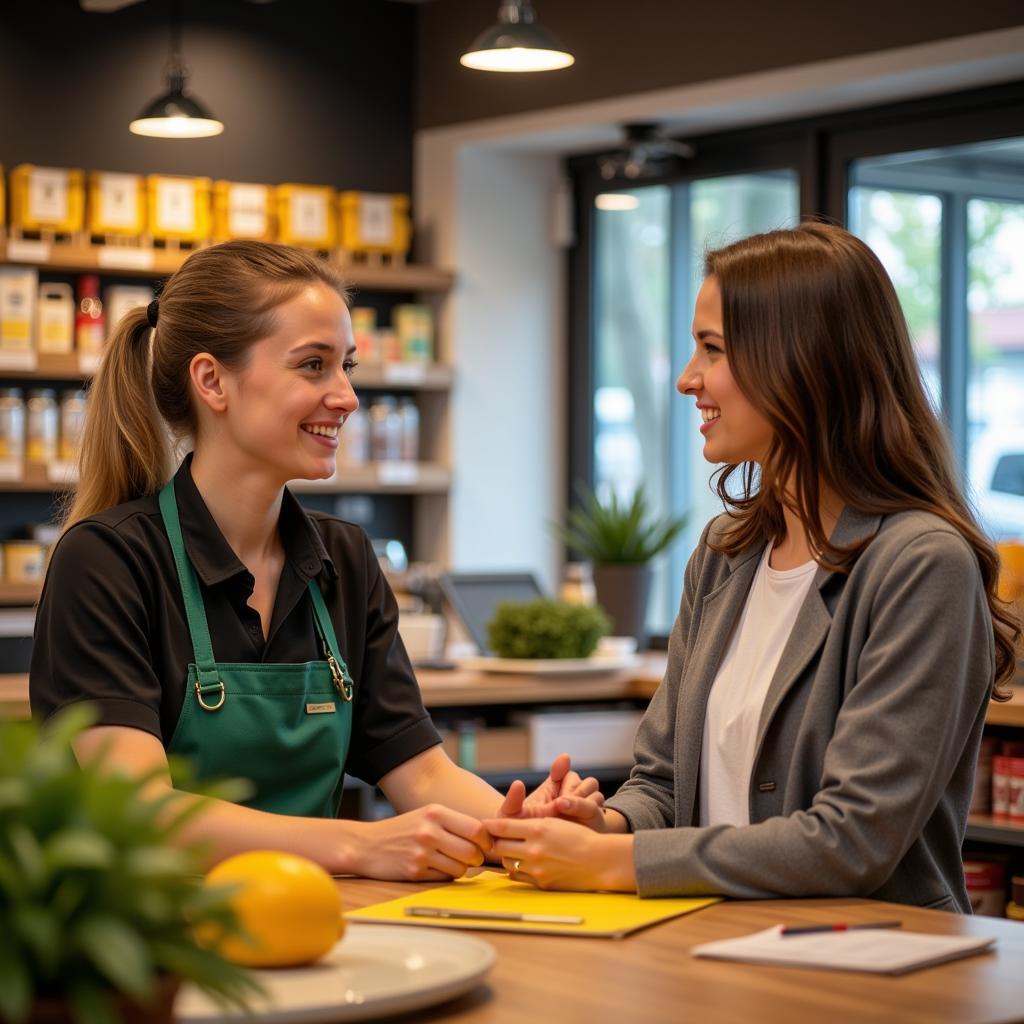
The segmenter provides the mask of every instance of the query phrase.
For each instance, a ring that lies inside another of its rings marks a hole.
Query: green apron
[[[352,723],[352,680],[340,653],[334,630],[316,579],[308,581],[317,633],[326,659],[298,664],[247,663],[217,664],[214,658],[204,604],[196,574],[184,546],[172,480],[160,491],[159,504],[177,568],[195,660],[189,665],[183,707],[167,753],[189,758],[199,780],[242,776],[253,782],[254,794],[242,803],[264,811],[301,816],[336,817],[339,806]]]

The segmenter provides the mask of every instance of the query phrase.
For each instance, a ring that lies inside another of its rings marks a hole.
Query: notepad
[[[693,956],[763,964],[890,974],[900,974],[987,951],[996,941],[994,937],[955,936],[882,929],[843,931],[802,935],[783,936],[779,926],[738,938],[707,943],[690,949]]]
[[[524,883],[511,881],[504,873],[486,871],[469,878],[459,879],[437,888],[351,911],[345,915],[349,921],[535,933],[618,938],[650,925],[698,910],[719,901],[715,898],[641,899],[633,894],[548,892]],[[441,910],[535,914],[583,919],[581,923],[560,925],[521,921],[415,917],[406,915],[406,907],[436,907]]]

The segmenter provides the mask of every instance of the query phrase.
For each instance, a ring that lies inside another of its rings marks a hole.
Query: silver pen
[[[406,916],[454,919],[508,921],[548,924],[562,924],[571,925],[584,923],[584,918],[580,916],[566,916],[510,912],[458,910],[423,906],[405,907]]]

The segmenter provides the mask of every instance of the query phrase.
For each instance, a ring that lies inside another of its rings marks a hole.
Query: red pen
[[[821,925],[795,926],[780,926],[780,935],[786,936],[815,933],[867,929],[896,928],[901,926],[902,921],[892,920],[886,921],[850,924],[843,922]]]

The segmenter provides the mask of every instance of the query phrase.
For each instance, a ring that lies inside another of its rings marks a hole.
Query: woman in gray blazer
[[[692,324],[697,350],[676,384],[702,411],[705,459],[722,465],[716,485],[727,511],[708,524],[688,565],[665,676],[639,728],[631,777],[602,808],[599,798],[562,797],[562,818],[487,822],[511,876],[546,888],[636,891],[642,896],[718,894],[747,898],[857,895],[969,913],[960,855],[987,704],[1012,677],[1019,625],[995,595],[998,560],[962,494],[946,435],[922,385],[902,311],[889,278],[869,247],[839,227],[806,222],[796,229],[757,235],[710,253]]]

